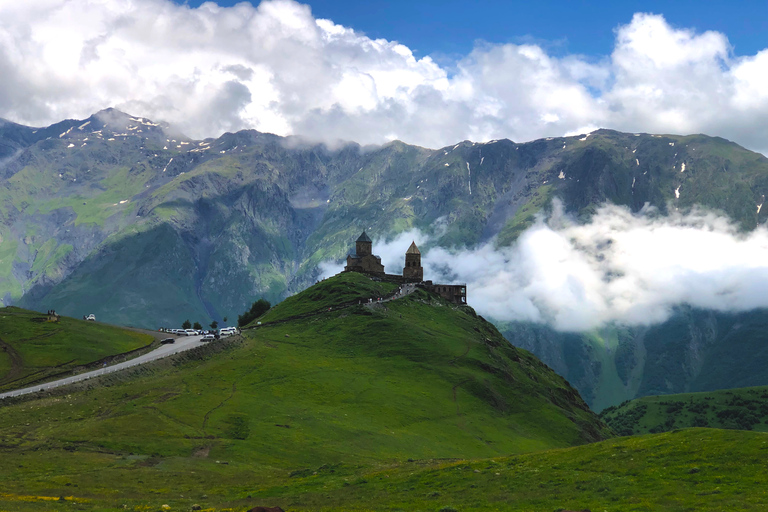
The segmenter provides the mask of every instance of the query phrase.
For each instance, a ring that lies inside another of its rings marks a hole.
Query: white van
[[[238,334],[237,328],[233,327],[227,327],[220,329],[219,333],[220,337],[226,337]]]

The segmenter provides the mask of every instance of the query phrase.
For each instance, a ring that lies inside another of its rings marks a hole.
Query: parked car
[[[201,341],[211,341],[216,339],[216,337],[212,334],[206,334],[202,336]]]
[[[161,344],[172,344],[175,342],[175,338],[166,338],[160,341]]]
[[[93,314],[89,314],[86,318],[87,321],[95,321],[96,319],[95,315]]]
[[[189,336],[193,336],[197,335],[197,331],[196,331],[192,329],[186,329],[186,335]]]

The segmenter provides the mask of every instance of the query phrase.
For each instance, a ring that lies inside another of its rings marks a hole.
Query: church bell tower
[[[364,230],[363,232],[356,241],[356,251],[357,257],[361,257],[372,254],[372,240],[368,236]]]
[[[403,277],[414,280],[423,281],[423,269],[421,265],[421,254],[414,241],[405,253],[405,266],[403,270]]]

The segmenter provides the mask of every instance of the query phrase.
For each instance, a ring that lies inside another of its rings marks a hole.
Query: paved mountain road
[[[58,387],[82,381],[98,376],[116,372],[121,370],[156,360],[165,357],[205,345],[206,343],[201,341],[202,336],[178,337],[174,343],[162,345],[151,352],[127,361],[95,370],[54,381],[49,382],[25,388],[0,393],[0,399],[18,396]]]

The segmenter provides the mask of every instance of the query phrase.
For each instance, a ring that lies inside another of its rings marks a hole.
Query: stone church
[[[416,283],[418,287],[437,294],[449,301],[459,304],[466,304],[466,284],[455,285],[435,284],[431,281],[423,281],[423,268],[421,262],[421,254],[414,241],[405,253],[405,265],[401,275],[386,274],[380,257],[373,254],[372,249],[372,241],[364,230],[355,243],[355,253],[347,255],[347,264],[343,271],[351,271],[369,274],[384,280],[402,283]]]
[[[384,274],[384,267],[381,263],[381,258],[372,254],[372,241],[365,232],[365,230],[356,241],[355,253],[347,256],[347,264],[344,270],[378,274]]]

